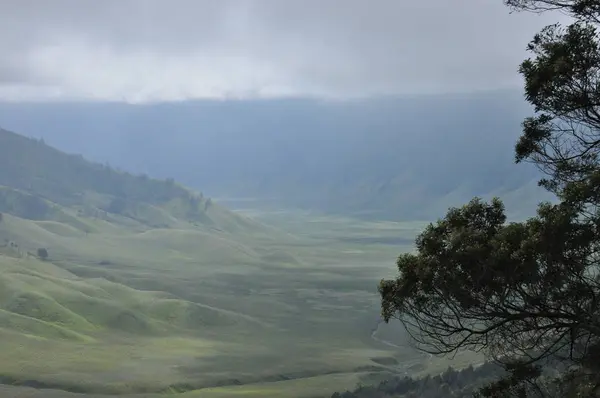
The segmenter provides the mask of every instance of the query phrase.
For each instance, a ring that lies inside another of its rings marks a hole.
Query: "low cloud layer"
[[[354,0],[217,0],[112,0],[92,1],[70,0],[0,0],[0,100],[110,100],[136,102],[207,98],[297,96],[345,97],[481,90],[519,86],[521,82],[516,70],[525,53],[525,45],[542,26],[560,20],[560,15],[511,14],[500,0],[425,0],[415,1],[381,0],[374,1]]]

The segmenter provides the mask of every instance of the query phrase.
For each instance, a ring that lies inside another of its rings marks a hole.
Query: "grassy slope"
[[[375,286],[380,278],[390,274],[395,256],[402,247],[408,249],[418,224],[360,223],[345,218],[315,218],[302,213],[273,216],[236,214],[174,183],[129,175],[59,152],[40,142],[0,130],[0,286],[0,384],[30,386],[90,394],[180,393],[184,396],[225,396],[239,393],[249,396],[310,396],[353,387],[357,380],[369,380],[391,372],[404,372],[406,362],[422,362],[421,372],[436,365],[407,348],[393,348],[373,338],[377,324],[378,304]],[[43,262],[34,255],[39,247],[48,249],[49,259]],[[391,333],[393,344],[404,342],[399,333]],[[260,217],[268,224],[279,224],[279,230],[259,222]]]
[[[0,225],[0,240],[5,246],[0,249],[0,307],[0,349],[4,354],[0,366],[0,376],[9,384],[33,379],[45,386],[91,393],[186,392],[181,396],[312,396],[354,386],[357,381],[369,380],[381,372],[402,372],[408,359],[429,364],[407,348],[394,349],[376,342],[370,336],[377,319],[376,281],[390,270],[398,245],[386,245],[391,237],[412,235],[416,226],[391,223],[357,224],[344,219],[314,218],[312,223],[302,224],[297,216],[278,219],[293,235],[279,234],[276,239],[264,235],[252,236],[222,232],[208,233],[197,227],[137,231],[97,220],[83,219],[95,231],[87,234],[65,223],[27,220],[7,215]],[[28,254],[37,246],[49,247],[50,259],[44,262]],[[394,358],[381,366],[381,358]],[[380,242],[364,239],[378,237]]]

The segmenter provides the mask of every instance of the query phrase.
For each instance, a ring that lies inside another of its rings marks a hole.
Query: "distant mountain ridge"
[[[331,102],[303,99],[248,101],[200,101],[147,105],[131,105],[112,103],[0,104],[0,120],[32,136],[43,137],[57,147],[123,168],[164,178],[171,177],[218,197],[247,198],[255,200],[253,206],[297,207],[322,212],[385,219],[432,219],[443,215],[447,207],[461,204],[476,196],[489,197],[499,194],[506,202],[512,217],[523,217],[534,212],[536,203],[551,197],[536,186],[540,174],[530,165],[515,165],[513,149],[521,130],[520,123],[531,111],[523,100],[520,92],[500,91],[468,94],[375,99],[343,102]]]
[[[223,228],[222,222],[226,220],[229,224],[236,223],[240,226],[249,221],[214,204],[212,200],[177,183],[173,179],[157,180],[144,175],[137,176],[100,164],[87,161],[80,155],[69,155],[48,145],[42,140],[25,137],[9,131],[0,129],[0,211],[26,219],[64,221],[72,225],[83,224],[77,220],[78,216],[104,219],[111,222],[134,224],[147,227],[168,227],[183,223],[193,223],[209,228]]]

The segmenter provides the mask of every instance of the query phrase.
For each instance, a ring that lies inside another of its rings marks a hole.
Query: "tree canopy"
[[[556,24],[546,27],[533,38],[528,47],[532,57],[524,60],[519,69],[525,81],[525,99],[534,106],[534,115],[524,120],[522,135],[515,146],[516,162],[533,162],[546,176],[539,184],[556,195],[557,203],[541,203],[535,216],[523,222],[507,222],[503,203],[497,198],[488,203],[476,198],[462,208],[451,208],[443,219],[429,225],[416,239],[416,254],[402,254],[397,261],[399,275],[394,279],[381,281],[382,314],[385,320],[400,319],[421,350],[436,354],[448,354],[464,348],[479,351],[506,367],[507,376],[483,389],[482,396],[596,396],[600,393],[600,180],[600,44],[597,29],[600,22],[600,0],[506,0],[505,4],[515,10],[533,12],[560,11],[572,17],[572,23],[567,26]]]

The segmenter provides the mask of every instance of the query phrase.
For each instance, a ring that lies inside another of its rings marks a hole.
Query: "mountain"
[[[442,215],[447,207],[464,203],[474,196],[499,195],[505,199],[509,211],[515,218],[530,214],[539,200],[550,198],[535,185],[540,174],[530,165],[514,165],[513,147],[520,133],[520,123],[531,111],[518,92],[500,91],[453,95],[422,96],[333,102],[303,99],[239,101],[196,101],[164,104],[132,105],[109,103],[0,104],[0,121],[34,137],[42,137],[61,149],[82,153],[92,159],[124,168],[165,178],[171,177],[221,198],[253,200],[253,206],[299,207],[320,212],[388,219],[431,219]]]
[[[26,219],[66,222],[78,229],[89,229],[82,220],[86,217],[117,223],[142,227],[165,228],[190,223],[209,229],[237,232],[254,232],[260,225],[254,225],[242,216],[234,214],[215,204],[201,193],[190,190],[169,179],[161,181],[116,170],[108,166],[86,161],[81,155],[68,155],[48,145],[42,140],[33,139],[0,129],[0,212],[8,213]]]

